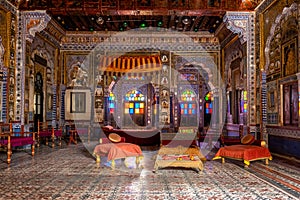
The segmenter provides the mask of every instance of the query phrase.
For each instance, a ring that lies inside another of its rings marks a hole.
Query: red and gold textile
[[[250,145],[233,145],[229,146],[221,147],[216,154],[214,158],[214,159],[223,158],[221,157],[229,158],[240,159],[248,161],[263,159],[267,159],[267,158],[271,159],[272,157],[270,152],[268,148],[258,146]]]
[[[137,145],[129,143],[107,143],[105,144],[100,144],[96,146],[94,150],[94,154],[99,156],[102,155],[107,155],[107,161],[112,160],[129,157],[137,156],[141,156],[143,155],[140,147]]]

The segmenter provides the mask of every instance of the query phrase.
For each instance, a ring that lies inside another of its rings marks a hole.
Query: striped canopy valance
[[[98,67],[99,70],[104,72],[125,73],[136,73],[151,72],[161,70],[162,66],[161,64],[161,60],[159,55],[152,55],[150,56],[101,56],[100,60],[99,69]]]

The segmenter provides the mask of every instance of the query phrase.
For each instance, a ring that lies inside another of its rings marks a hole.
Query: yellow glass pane
[[[140,108],[144,108],[144,103],[140,103]]]
[[[129,108],[134,108],[134,103],[130,103]]]
[[[136,115],[137,114],[139,114],[139,109],[137,107],[135,110]]]
[[[125,114],[129,114],[129,109],[126,108],[125,110]]]

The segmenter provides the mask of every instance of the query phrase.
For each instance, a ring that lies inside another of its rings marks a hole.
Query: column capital
[[[21,17],[23,25],[26,39],[27,41],[32,42],[34,37],[35,37],[36,32],[39,32],[46,28],[46,27],[48,23],[51,19],[51,17],[47,14],[45,10],[41,10],[43,11],[25,11],[21,13]]]

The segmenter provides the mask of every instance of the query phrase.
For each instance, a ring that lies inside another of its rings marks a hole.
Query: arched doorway
[[[180,126],[183,127],[194,126],[198,125],[197,110],[198,110],[196,100],[196,96],[195,92],[189,89],[186,89],[186,90],[182,92],[180,99],[180,111],[181,119]]]

